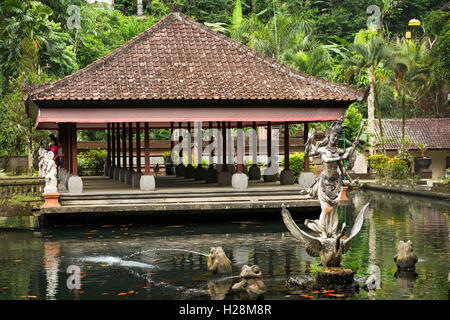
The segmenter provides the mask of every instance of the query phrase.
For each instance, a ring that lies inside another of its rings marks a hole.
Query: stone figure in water
[[[50,151],[45,154],[44,158],[44,162],[43,173],[45,180],[44,194],[57,193],[57,169],[56,164],[54,160],[54,156],[53,152]]]
[[[394,257],[394,261],[395,261],[399,270],[400,270],[409,271],[407,270],[414,271],[415,269],[415,264],[417,263],[418,259],[415,253],[413,252],[412,243],[409,239],[407,242],[401,241],[399,243],[396,256]]]
[[[326,134],[324,139],[316,145],[311,144],[314,138],[315,130],[311,132],[305,145],[305,157],[310,156],[319,156],[323,162],[323,169],[310,191],[310,195],[314,197],[318,197],[321,205],[321,213],[319,219],[313,221],[306,219],[305,224],[308,228],[319,234],[323,238],[337,237],[337,233],[338,218],[337,211],[343,188],[343,181],[346,176],[351,183],[357,183],[347,173],[342,162],[347,160],[353,156],[356,147],[359,143],[359,138],[364,126],[364,120],[361,124],[359,132],[355,141],[351,147],[343,149],[337,147],[337,143],[343,131],[342,123],[343,119],[342,117],[331,124],[326,130]]]
[[[235,291],[239,291],[248,295],[251,300],[256,300],[264,294],[266,290],[264,282],[262,279],[262,273],[258,265],[254,265],[252,266],[244,265],[241,270],[240,277],[241,277],[241,281],[233,285],[232,290]]]
[[[231,289],[232,283],[233,281],[231,277],[228,277],[224,279],[211,280],[207,282],[208,289],[208,293],[210,294],[212,300],[224,300],[226,295]]]
[[[222,247],[211,247],[210,250],[210,254],[208,255],[207,262],[207,266],[208,270],[214,273],[229,274],[231,274],[232,270],[232,267],[231,262],[227,256],[226,255]]]
[[[368,269],[367,270],[370,275],[369,276],[365,281],[363,286],[362,288],[370,292],[375,292],[375,290],[379,289],[382,287],[381,280],[381,272],[380,268],[376,265],[369,265]]]
[[[282,208],[282,214],[283,220],[287,228],[294,237],[302,241],[305,245],[307,253],[313,257],[320,257],[323,267],[340,267],[342,254],[344,254],[350,247],[351,241],[359,232],[363,223],[364,214],[370,204],[367,204],[362,208],[358,215],[350,232],[350,236],[344,238],[345,232],[345,222],[343,225],[339,233],[334,237],[321,237],[320,234],[314,236],[302,230],[297,226],[289,212],[283,203]]]

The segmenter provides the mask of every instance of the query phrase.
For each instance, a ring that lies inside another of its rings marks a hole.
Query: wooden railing
[[[21,195],[38,196],[42,195],[45,185],[45,180],[42,178],[7,178],[5,179],[0,179],[0,198],[10,198],[15,195]]]

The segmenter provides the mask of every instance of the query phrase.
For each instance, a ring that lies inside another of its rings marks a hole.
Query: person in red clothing
[[[53,160],[54,160],[57,166],[58,169],[59,165],[59,154],[58,156],[59,151],[58,142],[56,138],[52,133],[49,137],[50,139],[50,151],[53,152],[54,156]]]

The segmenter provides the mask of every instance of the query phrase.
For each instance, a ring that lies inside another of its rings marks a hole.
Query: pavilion
[[[181,14],[175,5],[171,13],[154,25],[114,51],[86,67],[58,81],[36,88],[26,99],[27,115],[35,120],[36,129],[58,130],[63,142],[63,169],[69,175],[67,186],[71,192],[83,192],[83,181],[78,176],[76,130],[107,130],[108,148],[106,175],[148,191],[156,188],[150,168],[149,130],[164,128],[184,128],[190,130],[195,122],[201,121],[204,128],[216,128],[222,130],[222,136],[225,142],[228,128],[235,128],[267,126],[268,137],[271,137],[271,126],[284,125],[285,159],[289,158],[289,124],[304,123],[305,133],[308,129],[308,123],[335,120],[343,115],[351,103],[364,100],[363,93],[348,86],[334,83],[296,71]],[[219,184],[231,186],[232,182],[229,166],[217,166]],[[294,184],[287,160],[281,184]],[[192,173],[187,169],[176,173],[193,179]],[[243,174],[243,165],[238,163],[235,174]],[[226,157],[226,143],[223,143],[223,163],[228,163]],[[141,163],[141,149],[145,154],[145,162]],[[305,159],[305,169],[309,168],[308,159]],[[141,134],[145,137],[141,148]],[[269,158],[271,148],[267,146]],[[134,153],[133,142],[137,148]],[[132,140],[136,133],[136,142]]]

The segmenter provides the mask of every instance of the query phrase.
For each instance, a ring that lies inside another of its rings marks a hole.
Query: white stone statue
[[[55,193],[57,193],[57,169],[56,164],[54,160],[54,156],[53,152],[49,151],[45,154],[44,161],[43,174],[45,179],[45,183],[44,194]]]
[[[45,155],[47,151],[44,148],[40,147],[39,150],[38,160],[39,172],[39,177],[44,177],[44,171],[45,159]]]

